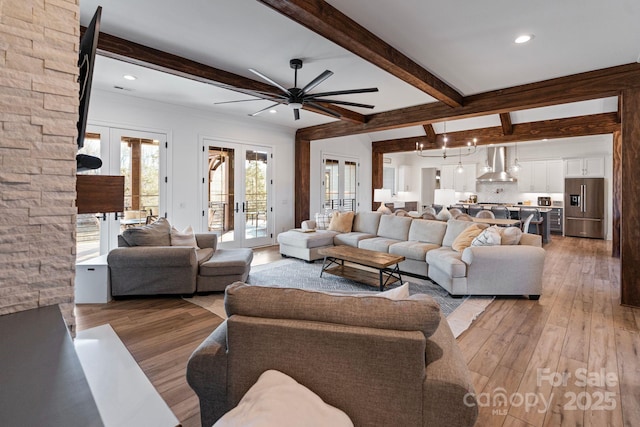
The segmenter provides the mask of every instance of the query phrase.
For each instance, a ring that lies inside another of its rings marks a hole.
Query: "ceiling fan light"
[[[301,109],[302,107],[302,103],[296,102],[292,102],[287,105],[292,109]]]

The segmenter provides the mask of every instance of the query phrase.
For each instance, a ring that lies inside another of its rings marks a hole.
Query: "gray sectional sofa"
[[[404,273],[430,278],[454,296],[471,295],[526,295],[536,300],[541,294],[545,252],[539,235],[523,234],[518,245],[472,246],[460,252],[453,250],[451,246],[459,234],[475,222],[452,220],[446,222],[385,215],[379,212],[357,212],[355,216],[351,232],[343,233],[327,230],[307,232],[292,230],[277,235],[281,255],[312,261],[324,258],[317,253],[320,248],[336,245],[345,245],[401,255],[406,258],[398,267]],[[315,221],[305,221],[302,229],[315,229]]]

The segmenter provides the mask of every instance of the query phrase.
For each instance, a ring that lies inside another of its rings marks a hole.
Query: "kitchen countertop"
[[[462,203],[458,203],[466,208],[476,205],[484,207],[486,209],[490,209],[491,206],[506,206],[510,210],[518,211],[520,207],[531,208],[544,209],[548,211],[552,209],[563,209],[563,206],[549,206],[529,205],[507,204],[493,203],[495,204],[487,203],[474,204]]]

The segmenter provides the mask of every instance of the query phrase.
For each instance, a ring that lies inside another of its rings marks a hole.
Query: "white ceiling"
[[[542,0],[527,2],[517,0],[451,1],[419,0],[327,0],[335,7],[461,92],[464,96],[637,61],[640,49],[640,0]],[[254,68],[286,87],[293,87],[293,71],[289,66],[290,58],[302,58],[305,62],[298,74],[299,88],[328,68],[335,73],[314,91],[326,91],[378,86],[380,92],[341,96],[343,100],[376,105],[374,110],[352,108],[357,112],[367,114],[432,102],[433,98],[254,0],[111,0],[103,5],[101,31],[253,79],[259,79],[247,69]],[[93,88],[228,114],[243,116],[250,120],[297,128],[331,122],[336,119],[301,110],[301,119],[295,122],[289,107],[278,105],[276,114],[263,113],[254,117],[246,116],[271,104],[262,100],[219,105],[213,103],[251,98],[245,95],[99,56],[94,74]],[[513,123],[616,111],[617,99],[611,98],[511,113]],[[447,122],[447,132],[499,125],[498,115]],[[372,141],[425,134],[420,127],[370,134]],[[96,0],[80,0],[81,24],[87,26],[100,1]],[[512,41],[521,33],[532,33],[536,37],[529,44],[517,45]],[[132,82],[122,79],[123,74],[133,74],[139,78]],[[435,124],[436,131],[441,132],[442,125]]]

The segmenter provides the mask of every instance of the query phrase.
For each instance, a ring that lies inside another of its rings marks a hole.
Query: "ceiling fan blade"
[[[270,100],[276,102],[274,101],[279,101],[279,99],[273,98],[256,98],[254,99],[246,99],[230,101],[218,102],[214,103],[214,105],[220,105],[225,104],[236,103],[254,101],[259,101]]]
[[[322,99],[316,98],[312,101],[319,102],[330,103],[334,104],[351,106],[356,107],[372,109],[376,107],[372,105],[356,103],[344,101],[327,99]]]
[[[254,69],[249,68],[249,71],[255,74],[266,81],[280,89],[282,91],[289,97],[290,93],[288,89],[284,88],[284,87],[268,77]]]
[[[328,114],[337,118],[341,117],[341,114],[337,112],[323,106],[315,103],[316,102],[305,102],[304,106],[305,105],[309,106],[322,111]]]
[[[297,109],[294,109],[294,120],[299,120],[300,118],[300,114],[299,109],[295,108]]]
[[[302,89],[301,94],[304,95],[313,89],[321,83],[332,75],[333,75],[333,72],[329,70],[325,70],[324,72],[319,75]]]
[[[251,96],[253,96],[264,99],[277,98],[287,99],[288,96],[278,93],[273,93],[261,91],[239,88],[230,85],[222,84],[212,84],[215,86],[224,89],[241,93]]]
[[[280,103],[276,103],[276,104],[271,105],[256,112],[249,114],[249,116],[255,116],[276,106],[280,105]]]
[[[374,92],[378,92],[378,88],[365,88],[363,89],[358,89],[344,90],[327,92],[311,94],[306,96],[308,98],[315,98],[327,96],[331,96],[348,94],[369,93]]]

